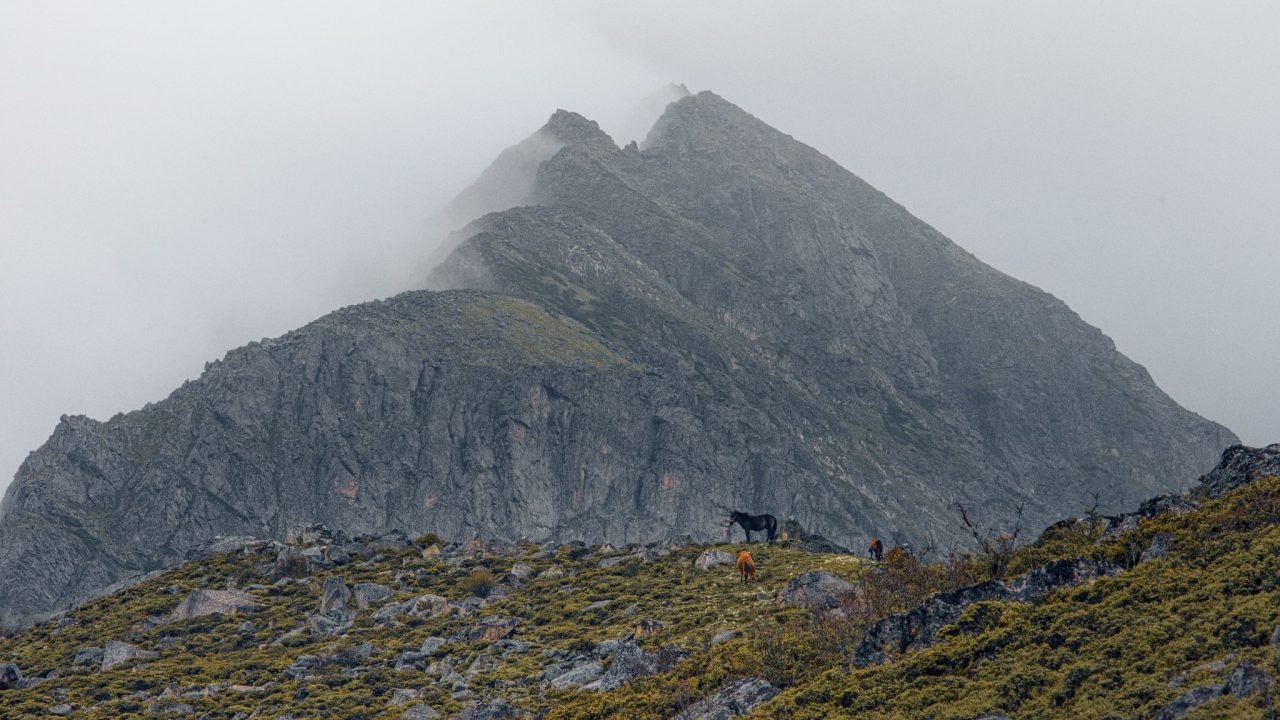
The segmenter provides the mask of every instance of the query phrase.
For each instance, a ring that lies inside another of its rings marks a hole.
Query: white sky
[[[1280,7],[1272,3],[1073,2],[793,3],[459,3],[450,11],[420,2],[340,3],[0,2],[0,488],[66,412],[102,418],[160,399],[234,345],[287,331],[335,308],[415,286],[415,262],[428,253],[428,220],[502,149],[536,129],[557,106],[582,111],[624,141],[633,104],[668,80],[712,90],[831,156],[992,265],[1055,294],[1108,334],[1182,404],[1232,428],[1250,445],[1280,441],[1280,294],[1273,284],[1280,250]]]

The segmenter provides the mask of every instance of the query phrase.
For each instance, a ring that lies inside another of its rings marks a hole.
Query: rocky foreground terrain
[[[791,520],[846,547],[863,547],[871,537],[943,549],[966,536],[951,507],[957,501],[992,523],[1011,522],[1020,509],[1028,525],[1040,527],[1098,501],[1110,513],[1194,478],[1236,439],[1229,431],[1178,406],[1107,338],[1050,295],[990,268],[835,162],[710,92],[671,103],[642,144],[619,147],[591,120],[560,110],[534,136],[504,154],[450,210],[456,215],[489,211],[455,234],[452,251],[415,292],[339,310],[289,334],[235,349],[160,402],[105,420],[65,416],[47,442],[25,460],[0,505],[0,624],[27,624],[120,582],[170,567],[216,535],[279,539],[296,524],[319,522],[352,534],[434,533],[446,541],[642,544],[716,540],[726,506]]]
[[[377,718],[810,718],[1268,718],[1277,712],[1280,669],[1280,444],[1260,450],[1236,447],[1190,493],[1152,498],[1133,513],[1068,518],[1009,556],[1000,577],[990,576],[991,558],[978,551],[930,565],[892,547],[881,563],[830,550],[828,542],[791,526],[784,542],[752,545],[759,581],[742,583],[733,562],[742,545],[635,545],[448,543],[434,537],[351,537],[319,525],[297,527],[283,542],[227,537],[200,548],[180,567],[96,600],[0,641],[0,717]]]

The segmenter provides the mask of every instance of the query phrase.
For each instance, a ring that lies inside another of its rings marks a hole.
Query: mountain
[[[1034,718],[1267,718],[1275,712],[1280,643],[1280,444],[1262,449],[1233,447],[1190,494],[1153,498],[1134,513],[1064,519],[1012,554],[1004,579],[988,576],[983,556],[953,555],[941,565],[890,550],[881,563],[840,553],[814,552],[797,540],[751,544],[757,579],[743,583],[733,559],[746,545],[655,545],[626,547],[489,542],[446,543],[435,537],[355,537],[316,524],[294,528],[281,542],[229,537],[197,549],[183,565],[0,641],[0,718],[60,715],[81,718],[188,717],[323,717],[396,720],[732,718]]]
[[[65,416],[49,440],[23,463],[0,508],[0,624],[21,624],[127,578],[168,567],[192,547],[216,535],[279,537],[295,523],[319,521],[355,534],[396,528],[445,537],[635,543],[677,538],[716,539],[728,508],[772,513],[849,547],[863,547],[871,536],[939,548],[964,536],[951,506],[958,501],[987,524],[1046,524],[1099,498],[1104,509],[1123,507],[1196,476],[1235,436],[1175,404],[1104,335],[1052,296],[988,267],[836,163],[709,92],[671,102],[642,145],[619,147],[591,120],[560,110],[529,140],[504,154],[452,208],[461,213],[523,202],[479,217],[454,236],[454,249],[417,291],[340,310],[287,335],[234,350],[161,402],[105,421]]]

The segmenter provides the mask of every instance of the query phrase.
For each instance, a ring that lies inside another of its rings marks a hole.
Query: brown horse
[[[756,575],[756,567],[752,558],[749,552],[745,550],[739,553],[737,560],[737,566],[743,583],[747,582],[748,578],[758,582]]]
[[[868,549],[868,553],[871,558],[878,562],[882,560],[883,544],[881,540],[877,538],[873,538]]]

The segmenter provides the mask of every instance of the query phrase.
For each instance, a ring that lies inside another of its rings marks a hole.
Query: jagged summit
[[[616,145],[611,137],[601,129],[598,123],[575,112],[558,109],[538,132],[552,136],[564,145],[589,144],[607,143],[609,147],[616,149]]]
[[[1055,298],[990,268],[832,160],[710,92],[670,101],[642,147],[619,148],[596,122],[560,110],[536,133],[506,151],[449,208],[460,234],[424,285],[435,289],[345,309],[275,340],[242,347],[161,402],[102,423],[66,422],[21,466],[0,510],[0,624],[23,622],[132,574],[163,567],[214,535],[280,536],[291,524],[317,521],[354,533],[401,529],[446,537],[633,543],[684,537],[717,539],[725,506],[789,518],[845,547],[863,547],[870,537],[942,547],[962,534],[951,507],[960,501],[991,524],[1009,521],[1021,506],[1027,523],[1044,524],[1101,500],[1106,510],[1187,485],[1236,439],[1229,431],[1179,407],[1105,337]]]

